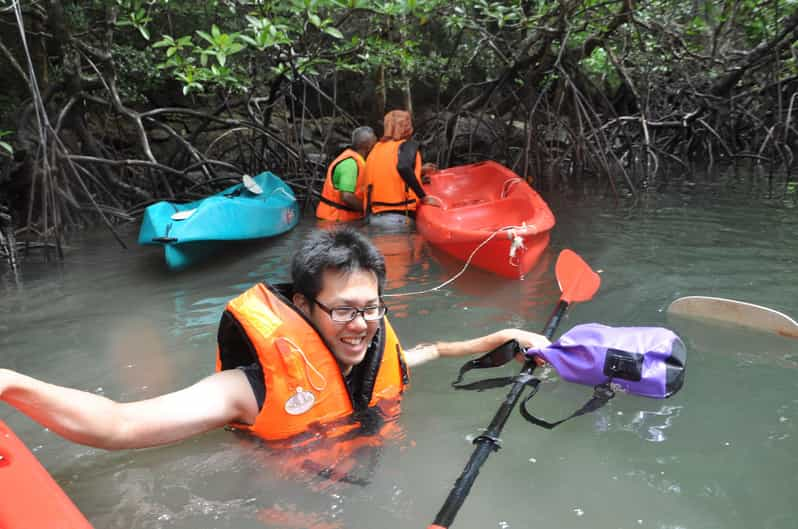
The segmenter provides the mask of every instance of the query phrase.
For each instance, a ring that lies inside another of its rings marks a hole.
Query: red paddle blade
[[[600,287],[600,278],[581,257],[570,249],[563,249],[559,255],[555,267],[555,274],[562,294],[561,299],[566,302],[582,302],[590,300]]]

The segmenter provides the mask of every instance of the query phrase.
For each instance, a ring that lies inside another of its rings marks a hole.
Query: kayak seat
[[[451,208],[459,208],[473,206],[488,202],[484,199],[480,198],[472,198],[470,199],[463,200],[456,202],[452,203]]]

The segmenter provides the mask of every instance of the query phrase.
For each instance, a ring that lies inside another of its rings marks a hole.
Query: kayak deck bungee
[[[247,240],[275,236],[287,232],[297,224],[299,219],[299,206],[292,190],[283,180],[270,172],[264,172],[201,200],[182,204],[164,201],[153,204],[145,210],[139,233],[139,245],[163,245],[166,262],[170,269],[179,270],[203,259],[215,252],[228,241]]]
[[[477,267],[508,278],[519,279],[532,269],[549,243],[550,232],[556,221],[547,204],[527,183],[511,170],[492,161],[443,169],[430,175],[430,183],[423,187],[437,205],[420,204],[417,212],[416,223],[419,231],[428,242],[456,258],[470,263]]]
[[[91,529],[92,527],[74,504],[25,445],[4,422],[0,420],[0,506],[0,529]]]

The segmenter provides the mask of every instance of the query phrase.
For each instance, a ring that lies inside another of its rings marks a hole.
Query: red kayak
[[[0,529],[91,529],[91,525],[54,480],[23,443],[4,422],[0,419],[0,496]]]
[[[426,193],[434,197],[435,205],[422,204],[418,207],[416,221],[418,230],[428,242],[460,260],[468,261],[475,266],[506,277],[518,279],[524,276],[536,263],[547,246],[555,219],[547,204],[527,183],[511,170],[493,161],[488,161],[475,164],[453,167],[430,174],[430,183],[424,186]]]

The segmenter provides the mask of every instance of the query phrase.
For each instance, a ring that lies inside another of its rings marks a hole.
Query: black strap
[[[515,376],[509,376],[507,377],[500,377],[484,379],[475,382],[464,384],[452,383],[452,385],[455,389],[466,390],[473,390],[482,391],[484,390],[507,386],[515,381]]]
[[[416,202],[415,198],[402,201],[398,202],[385,202],[375,201],[371,202],[371,206],[402,206],[414,204]]]
[[[335,202],[325,197],[318,192],[314,190],[313,193],[318,196],[319,200],[332,207],[342,210],[354,212],[361,213],[361,211],[348,205]]]
[[[366,191],[366,199],[365,197],[366,203],[364,221],[365,225],[370,223],[370,218],[372,214],[372,202],[373,184],[367,184]]]
[[[476,382],[464,384],[462,382],[465,373],[473,369],[480,369],[498,367],[507,363],[523,351],[519,343],[515,340],[510,340],[482,356],[467,362],[461,367],[457,379],[451,384],[455,389],[472,390],[482,391],[482,390],[505,386],[514,381],[516,377],[503,377],[484,379]]]
[[[558,425],[572,418],[586,414],[599,409],[605,405],[615,394],[610,385],[610,381],[595,386],[593,396],[579,409],[567,417],[555,422],[549,422],[531,415],[527,409],[526,404],[529,399],[534,395],[534,392],[523,400],[520,407],[520,411],[523,417],[534,424],[548,429],[552,429]]]

